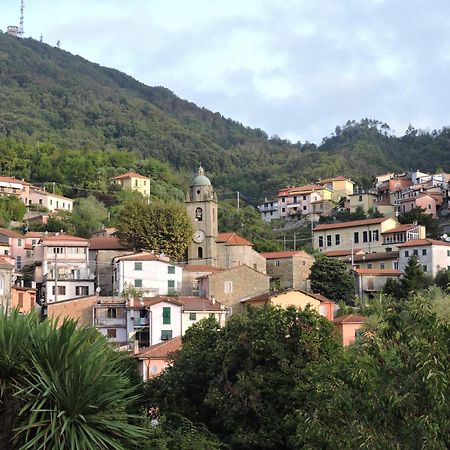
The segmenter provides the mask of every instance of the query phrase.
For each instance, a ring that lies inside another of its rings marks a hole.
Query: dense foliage
[[[191,240],[193,231],[187,212],[182,204],[174,202],[154,202],[150,204],[144,199],[137,198],[123,204],[115,216],[115,224],[117,228],[117,236],[124,245],[137,251],[143,250],[158,253],[163,253],[175,261],[182,259]]]
[[[31,39],[17,39],[0,34],[0,135],[9,138],[0,143],[0,170],[2,174],[14,175],[37,181],[55,181],[64,185],[66,190],[77,188],[105,190],[107,179],[122,169],[137,169],[156,178],[155,188],[158,197],[180,195],[179,187],[185,188],[192,170],[201,161],[209,173],[222,198],[229,198],[239,189],[252,204],[266,196],[273,196],[278,188],[290,184],[306,183],[320,178],[342,174],[353,178],[359,186],[371,186],[373,176],[382,172],[419,168],[423,170],[450,169],[450,130],[446,128],[439,131],[426,132],[409,128],[404,136],[396,137],[385,123],[365,119],[360,122],[351,121],[337,129],[318,146],[307,142],[294,144],[275,136],[270,138],[260,129],[252,129],[179,98],[166,88],[145,86],[125,74],[90,63],[79,57]]]

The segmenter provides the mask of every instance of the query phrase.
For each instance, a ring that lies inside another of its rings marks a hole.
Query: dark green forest
[[[413,169],[450,171],[450,128],[430,132],[408,128],[403,136],[395,136],[387,124],[374,120],[350,121],[336,129],[318,145],[306,142],[291,143],[276,136],[270,137],[261,129],[252,129],[180,98],[165,87],[149,87],[116,70],[102,67],[65,51],[31,39],[17,39],[1,33],[0,39],[0,174],[17,176],[40,182],[49,181],[79,187],[106,191],[107,178],[123,170],[134,169],[155,177],[161,184],[156,187],[172,197],[180,197],[199,161],[204,165],[223,200],[239,189],[248,202],[255,203],[264,197],[274,195],[277,189],[288,184],[306,183],[325,177],[341,174],[352,178],[361,186],[370,186],[374,175],[384,172]]]

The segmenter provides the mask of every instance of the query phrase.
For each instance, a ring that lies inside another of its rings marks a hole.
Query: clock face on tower
[[[205,232],[202,230],[196,230],[193,236],[193,240],[194,242],[199,244],[199,243],[203,242],[203,241],[205,237]]]

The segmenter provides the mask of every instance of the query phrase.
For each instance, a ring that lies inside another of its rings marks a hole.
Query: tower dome
[[[211,186],[211,182],[210,182],[209,178],[204,175],[204,170],[202,166],[200,164],[198,171],[198,175],[193,178],[192,182],[192,186]]]

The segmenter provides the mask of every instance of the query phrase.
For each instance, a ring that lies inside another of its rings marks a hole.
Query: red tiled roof
[[[362,275],[383,276],[399,276],[403,273],[399,270],[395,269],[372,269],[361,268],[357,269],[353,269],[357,274]]]
[[[254,301],[271,301],[273,297],[274,297],[292,292],[298,292],[308,296],[314,298],[322,303],[334,303],[333,301],[320,294],[307,292],[299,289],[294,289],[288,288],[283,290],[267,292],[267,293],[260,294],[256,296],[242,300],[241,299],[241,303],[250,303]]]
[[[217,302],[213,303],[210,299],[202,297],[190,296],[180,296],[176,298],[183,306],[185,311],[218,311],[222,310],[221,304]]]
[[[183,270],[187,272],[202,273],[210,273],[222,271],[223,269],[214,266],[202,265],[188,264],[184,266],[183,265]]]
[[[115,177],[112,177],[111,180],[125,179],[128,178],[133,178],[150,179],[147,177],[142,175],[135,172],[129,172],[125,173]]]
[[[332,229],[346,228],[359,226],[379,224],[389,219],[382,216],[382,218],[375,218],[359,220],[354,221],[342,222],[327,224],[319,225],[314,228],[314,231],[318,231]]]
[[[117,237],[113,236],[107,237],[99,237],[91,238],[89,242],[90,244],[90,250],[126,250],[126,248],[122,245]]]
[[[4,182],[11,183],[20,184],[24,185],[31,186],[31,184],[23,180],[5,176],[0,176],[0,182]]]
[[[450,246],[450,242],[443,241],[426,238],[427,239],[421,239],[411,240],[401,244],[396,245],[399,247],[407,247],[420,246],[437,245],[446,246]]]
[[[29,231],[23,236],[26,238],[42,238],[48,236],[54,235],[54,233],[49,233],[34,231]]]
[[[75,242],[77,243],[73,245],[85,245],[87,246],[89,242],[88,239],[83,238],[75,236],[64,234],[53,235],[55,236],[46,235],[45,237],[41,238],[41,241],[47,245],[52,245],[52,243],[55,243],[59,244],[64,243],[65,246],[70,245],[70,242]]]
[[[141,359],[161,359],[165,360],[169,358],[171,354],[181,349],[182,342],[181,341],[181,336],[178,336],[173,339],[156,344],[147,348],[143,348],[140,352],[135,355],[136,358]]]
[[[243,245],[253,246],[253,244],[247,240],[237,234],[233,232],[229,232],[227,233],[219,233],[217,238],[216,241],[218,243],[225,243],[225,245],[234,245],[238,246]]]
[[[313,256],[309,254],[304,251],[299,250],[297,251],[294,250],[292,251],[269,252],[260,253],[263,256],[267,259],[277,259],[290,258],[296,256],[300,256],[307,257],[311,259]]]
[[[163,262],[170,263],[170,259],[168,256],[155,254],[156,253],[146,252],[141,252],[133,254],[122,256],[115,258],[116,261],[158,261]]]
[[[15,231],[3,228],[0,229],[0,234],[8,237],[15,238],[23,238],[24,236]]]
[[[408,231],[408,230],[419,227],[421,225],[409,224],[401,224],[401,225],[383,232],[381,233],[384,234],[390,234],[395,233]]]
[[[162,302],[171,303],[177,306],[181,306],[184,304],[175,296],[169,296],[157,295],[159,296],[150,297],[134,298],[134,305],[130,307],[129,301],[127,307],[128,309],[139,310],[144,308],[149,307]]]
[[[317,183],[329,183],[335,181],[348,181],[354,184],[351,180],[343,176],[336,176],[336,177],[324,179],[321,180]]]
[[[15,266],[9,262],[9,261],[2,257],[0,257],[0,264],[5,266],[5,265],[12,268]]]
[[[366,319],[366,317],[358,315],[351,314],[347,315],[346,315],[335,318],[334,321],[336,323],[363,323]]]
[[[391,251],[389,252],[379,252],[369,253],[354,255],[354,262],[371,261],[381,260],[392,259],[396,259],[400,256],[398,251]]]
[[[352,251],[351,249],[343,249],[341,250],[334,250],[326,251],[324,252],[325,256],[330,257],[336,257],[347,256],[351,255]],[[353,249],[353,254],[364,253],[363,249],[358,248],[357,249]]]

